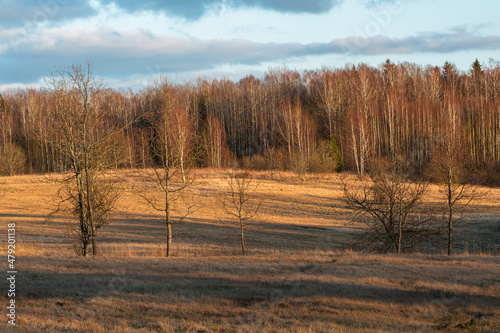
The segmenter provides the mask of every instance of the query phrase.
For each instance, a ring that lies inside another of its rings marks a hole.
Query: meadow
[[[439,332],[494,332],[500,329],[500,189],[487,189],[482,197],[461,209],[459,226],[456,230],[456,256],[445,256],[445,247],[400,255],[358,252],[353,248],[352,239],[364,226],[354,220],[343,202],[341,184],[336,174],[306,174],[301,181],[294,174],[286,172],[253,172],[252,176],[259,181],[258,193],[263,199],[259,215],[246,229],[247,254],[242,257],[238,238],[226,217],[220,211],[215,190],[224,186],[224,177],[230,170],[200,169],[194,189],[203,207],[173,227],[173,251],[171,257],[165,258],[165,229],[161,214],[151,209],[138,194],[150,190],[146,177],[139,170],[110,175],[121,182],[122,194],[112,215],[112,221],[99,232],[99,256],[79,257],[74,253],[67,220],[61,215],[48,222],[46,218],[57,205],[56,195],[63,175],[26,175],[0,178],[0,221],[2,226],[0,248],[7,268],[7,224],[16,223],[17,315],[15,329],[5,319],[0,324],[0,331],[45,332]],[[424,205],[438,206],[444,198],[438,187],[433,185]]]

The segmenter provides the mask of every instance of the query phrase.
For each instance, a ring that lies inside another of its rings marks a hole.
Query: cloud
[[[86,17],[96,13],[87,0],[27,0],[23,1],[9,0],[0,0],[0,20],[3,26],[10,27],[31,24],[29,25],[50,21],[59,21],[72,19],[82,17]]]
[[[465,27],[457,27],[445,33],[424,33],[403,38],[391,38],[383,36],[376,36],[372,37],[362,36],[353,36],[340,40],[334,41],[335,44],[342,46],[344,50],[348,50],[353,53],[370,55],[377,54],[400,54],[423,53],[450,53],[459,51],[474,50],[496,50],[500,49],[500,36],[483,36],[476,32],[471,32]]]
[[[217,4],[221,4],[221,0],[185,0],[181,1],[175,0],[144,0],[140,1],[134,0],[101,0],[100,3],[107,5],[112,3],[124,10],[130,12],[149,11],[156,12],[160,11],[171,15],[185,18],[189,20],[194,20],[200,18],[208,9]]]
[[[295,0],[234,0],[230,3],[237,7],[256,7],[286,13],[309,13],[316,14],[325,13],[331,10],[334,6],[343,1],[335,0],[315,0],[311,1]]]
[[[391,38],[384,36],[367,37],[355,36],[333,40],[328,43],[259,43],[241,39],[222,40],[173,37],[152,33],[146,30],[120,31],[111,28],[95,30],[71,30],[60,28],[51,28],[29,36],[25,36],[26,40],[15,48],[9,48],[8,41],[19,32],[15,29],[0,31],[0,48],[2,55],[0,85],[16,82],[25,83],[37,82],[41,76],[47,75],[54,67],[84,62],[90,58],[94,61],[96,70],[106,77],[112,77],[149,76],[160,68],[165,68],[170,73],[204,72],[225,66],[250,66],[274,63],[281,64],[289,60],[305,58],[311,56],[350,55],[364,56],[379,55],[409,55],[418,53],[433,54],[445,54],[459,51],[482,50],[500,50],[500,36],[483,36],[476,32],[472,32],[462,27],[443,33],[425,33],[404,38]]]
[[[325,13],[332,9],[334,5],[344,0],[311,0],[307,1],[301,0],[229,0],[225,1],[221,0],[185,0],[181,1],[175,0],[145,0],[141,1],[131,0],[101,0],[101,3],[107,5],[113,3],[119,7],[129,12],[147,11],[151,11],[155,12],[159,11],[190,20],[196,20],[202,17],[208,10],[225,6],[236,8],[260,8],[285,13],[310,13],[314,14]]]
[[[399,4],[402,0],[364,0],[365,5],[369,8],[371,8],[383,5],[392,4],[390,5]]]

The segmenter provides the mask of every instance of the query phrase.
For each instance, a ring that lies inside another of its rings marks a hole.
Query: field
[[[120,179],[123,192],[110,225],[104,227],[99,236],[100,256],[82,258],[74,254],[66,220],[62,215],[49,222],[45,218],[55,207],[60,175],[0,177],[0,220],[2,227],[1,251],[7,268],[7,223],[16,222],[16,327],[12,329],[5,318],[0,324],[0,331],[45,332],[439,332],[494,332],[500,329],[500,189],[488,190],[485,195],[462,210],[460,227],[456,231],[457,256],[447,257],[441,249],[403,255],[360,253],[352,250],[350,241],[363,225],[352,222],[350,212],[343,206],[341,186],[336,175],[307,175],[300,181],[291,173],[254,172],[259,182],[258,192],[264,199],[258,219],[246,229],[247,255],[241,256],[238,238],[218,208],[214,189],[224,185],[224,171],[200,170],[196,187],[203,207],[173,228],[173,257],[165,258],[165,229],[159,213],[151,209],[138,194],[148,190],[146,180],[139,170],[113,176]],[[443,197],[434,185],[426,200],[426,205],[437,205]],[[9,301],[4,290],[4,306]]]

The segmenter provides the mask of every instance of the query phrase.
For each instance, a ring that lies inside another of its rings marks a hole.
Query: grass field
[[[42,176],[38,175],[0,178],[0,194],[1,250],[7,272],[6,243],[7,223],[16,222],[16,289],[17,328],[9,327],[6,317],[0,324],[0,331],[47,332],[419,332],[455,331],[495,332],[500,330],[500,189],[489,190],[485,195],[462,210],[461,227],[456,230],[457,256],[449,257],[438,250],[427,253],[411,253],[400,256],[352,252],[349,241],[363,225],[351,222],[350,213],[343,205],[340,183],[336,175],[306,175],[301,182],[288,173],[253,173],[260,183],[258,191],[265,199],[257,221],[247,227],[246,242],[248,254],[241,257],[238,238],[218,210],[214,189],[223,185],[225,171],[201,170],[195,190],[201,195],[203,207],[183,222],[173,226],[173,256],[165,259],[165,229],[159,213],[148,207],[138,194],[146,189],[146,178],[137,170],[119,176],[124,191],[110,225],[104,227],[99,236],[100,256],[83,258],[74,254],[66,220],[62,216],[46,223],[45,218],[55,207],[59,175]],[[427,205],[437,205],[443,196],[434,185],[426,200]],[[4,305],[9,300],[4,289]]]

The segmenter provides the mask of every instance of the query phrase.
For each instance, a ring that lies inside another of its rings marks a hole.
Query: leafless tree
[[[344,194],[344,199],[348,207],[354,211],[356,220],[366,225],[366,231],[358,238],[361,247],[388,253],[392,248],[399,254],[408,249],[430,242],[437,242],[443,229],[436,215],[426,211],[419,210],[423,197],[427,193],[428,185],[422,181],[412,182],[401,164],[394,163],[387,161],[381,161],[377,167],[372,167],[367,177],[359,176],[357,182],[351,182],[341,177]]]
[[[247,171],[237,172],[233,170],[226,178],[226,186],[218,191],[222,212],[231,218],[236,220],[237,224],[237,228],[236,228],[241,244],[242,255],[245,255],[245,245],[244,232],[245,228],[258,214],[262,203],[262,199],[256,193],[259,187],[260,183],[250,177],[249,173]]]
[[[109,213],[113,208],[120,193],[112,182],[105,180],[104,171],[108,169],[112,161],[111,155],[113,148],[112,142],[121,129],[109,122],[109,114],[98,105],[104,86],[103,81],[93,75],[92,66],[90,61],[83,65],[74,65],[68,68],[61,68],[54,71],[50,77],[46,78],[47,87],[55,97],[55,104],[49,111],[49,122],[51,131],[47,137],[41,139],[50,141],[51,145],[64,157],[66,166],[71,171],[71,175],[64,180],[64,184],[59,192],[63,197],[62,203],[69,203],[72,212],[79,222],[79,226],[77,234],[77,249],[83,256],[87,255],[89,245],[92,244],[92,254],[97,256],[97,230],[109,222]]]
[[[230,158],[230,154],[229,150],[227,146],[227,140],[225,132],[223,127],[219,120],[213,116],[209,116],[207,120],[206,132],[204,138],[204,145],[205,147],[207,164],[209,167],[220,168],[228,164]]]
[[[317,135],[316,127],[312,119],[303,109],[300,100],[293,102],[288,98],[280,107],[280,120],[278,130],[283,140],[286,145],[291,169],[301,178],[303,173],[308,170],[311,157],[316,147]]]
[[[354,162],[358,174],[364,174],[371,157],[372,149],[371,150],[370,130],[366,122],[365,116],[358,112],[353,112],[349,117],[350,122],[349,135],[345,140],[349,149],[346,156],[350,156]]]
[[[452,255],[453,249],[454,223],[454,217],[457,204],[461,203],[465,205],[469,204],[472,200],[482,194],[479,187],[471,183],[471,162],[466,153],[466,147],[464,141],[462,124],[458,110],[458,106],[453,95],[446,98],[445,110],[443,113],[444,122],[443,120],[442,131],[439,135],[440,140],[439,147],[432,160],[431,165],[431,178],[442,186],[446,198],[448,234],[448,255]]]
[[[151,122],[153,126],[150,133],[152,164],[152,171],[146,171],[153,186],[153,193],[142,193],[141,195],[152,208],[163,213],[167,231],[167,241],[166,256],[170,257],[172,246],[172,225],[181,221],[200,207],[199,201],[191,195],[188,195],[188,190],[195,180],[192,170],[195,161],[194,152],[193,124],[187,115],[186,110],[179,106],[175,98],[175,94],[164,82],[163,105],[159,113],[151,115]],[[179,214],[174,219],[173,212]]]

